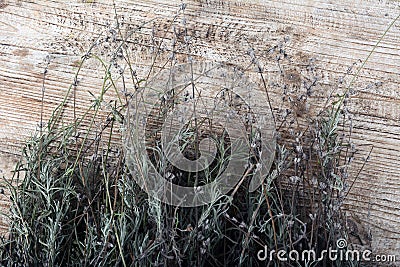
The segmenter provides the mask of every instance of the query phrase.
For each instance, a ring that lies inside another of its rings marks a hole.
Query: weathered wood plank
[[[291,71],[302,76],[307,76],[303,69],[311,60],[315,61],[315,72],[319,79],[317,90],[308,102],[310,110],[316,110],[322,106],[321,99],[330,91],[338,89],[342,91],[352,78],[346,74],[353,64],[365,59],[375,44],[399,12],[399,3],[395,1],[257,1],[201,1],[188,1],[185,11],[186,27],[182,22],[182,15],[174,25],[179,38],[183,38],[183,29],[187,27],[187,35],[191,37],[191,55],[197,59],[225,61],[243,66],[249,63],[248,50],[253,49],[271,81],[280,82],[279,67],[276,63],[276,49],[283,45],[289,58],[282,60],[281,68],[285,74]],[[79,58],[97,37],[100,32],[107,30],[107,25],[114,23],[114,9],[110,3],[102,1],[43,1],[2,1],[0,8],[0,135],[0,148],[4,170],[9,168],[9,154],[17,154],[23,142],[39,124],[42,99],[42,82],[46,56],[52,55],[46,80],[43,108],[46,120],[54,108],[62,99],[74,76]],[[356,82],[348,107],[353,119],[353,140],[361,150],[354,162],[352,174],[356,174],[372,144],[374,148],[369,163],[358,178],[348,199],[347,206],[372,233],[374,253],[398,253],[400,249],[400,169],[398,161],[400,154],[400,91],[398,87],[400,80],[400,22],[396,22],[365,66]],[[164,37],[165,49],[170,49],[174,33],[170,24],[172,18],[179,10],[179,5],[165,0],[139,2],[120,0],[115,3],[123,27],[140,25],[144,21],[154,20],[131,38],[132,45],[140,48],[132,57],[139,73],[145,73],[151,63],[152,47]],[[87,91],[98,92],[101,85],[102,70],[95,63],[86,65],[78,88],[76,104],[78,115],[83,113],[91,98]],[[281,101],[282,89],[278,86],[271,88],[272,103],[275,111],[282,107]],[[179,61],[185,59],[186,48],[180,47],[178,57]],[[259,83],[258,73],[254,72],[250,76]],[[160,61],[166,60],[168,53],[162,53]],[[71,119],[73,115],[67,113],[65,119]],[[2,201],[0,205],[4,207],[8,202]],[[344,85],[339,84],[341,78]]]

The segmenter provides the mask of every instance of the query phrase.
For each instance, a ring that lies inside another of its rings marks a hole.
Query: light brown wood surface
[[[244,0],[240,1],[201,0],[185,2],[187,7],[174,24],[175,30],[181,38],[185,27],[191,43],[189,52],[195,59],[204,60],[224,61],[245,66],[250,60],[248,53],[252,49],[266,72],[269,81],[274,81],[279,74],[279,68],[271,48],[284,46],[289,58],[282,61],[282,74],[294,83],[298,82],[296,77],[307,75],[304,71],[304,65],[314,62],[316,74],[319,78],[317,89],[306,109],[316,110],[322,105],[321,100],[330,91],[342,92],[353,76],[345,74],[352,65],[355,71],[367,57],[381,36],[400,12],[399,1],[368,0],[364,1],[327,0],[279,1]],[[19,153],[22,142],[38,127],[41,112],[43,72],[46,66],[46,57],[50,56],[43,103],[44,119],[48,118],[54,108],[62,99],[68,87],[73,81],[79,59],[101,32],[107,31],[107,25],[115,23],[112,1],[40,1],[2,0],[0,6],[0,166],[7,178],[15,155]],[[353,117],[353,141],[360,150],[352,166],[353,178],[361,166],[372,145],[373,149],[370,159],[356,181],[346,205],[355,218],[372,235],[372,246],[375,253],[396,254],[400,262],[400,91],[400,21],[396,21],[390,29],[361,71],[359,77],[353,85],[353,92],[347,108]],[[152,62],[152,47],[164,37],[165,44],[170,44],[174,35],[171,20],[180,9],[180,3],[165,0],[151,1],[117,0],[115,4],[122,27],[137,26],[146,21],[154,20],[145,25],[141,31],[131,38],[134,46],[139,47],[133,56],[133,63],[143,74]],[[77,92],[77,112],[81,114],[92,98],[86,91],[98,92],[101,85],[102,70],[97,63],[85,65]],[[274,110],[281,108],[281,92],[272,88],[270,93]],[[182,48],[176,56],[183,61],[187,49]],[[4,196],[0,205],[7,208],[7,200]],[[254,71],[251,75],[256,81],[259,75]],[[183,26],[182,18],[186,18],[186,26]]]

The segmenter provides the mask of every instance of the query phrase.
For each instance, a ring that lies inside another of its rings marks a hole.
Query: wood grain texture
[[[350,67],[358,68],[381,36],[400,11],[398,2],[373,0],[361,1],[329,0],[280,1],[234,0],[230,1],[208,0],[187,1],[183,16],[178,17],[171,28],[171,21],[180,9],[180,5],[167,0],[141,1],[118,0],[115,5],[120,21],[125,28],[140,26],[145,21],[151,21],[129,40],[137,47],[132,57],[132,62],[137,68],[138,73],[145,73],[151,63],[153,50],[161,41],[167,44],[159,62],[168,57],[168,52],[175,37],[180,38],[190,37],[190,49],[178,48],[177,59],[183,62],[189,53],[194,59],[224,61],[243,66],[250,62],[249,51],[253,51],[265,70],[269,82],[279,82],[280,73],[293,84],[297,83],[296,75],[303,77],[309,74],[303,70],[310,61],[314,62],[318,85],[308,104],[308,109],[316,111],[322,106],[321,100],[331,91],[341,92],[353,77],[347,74]],[[9,156],[18,153],[22,143],[39,126],[41,113],[43,72],[46,66],[46,56],[51,58],[46,79],[43,105],[44,119],[48,118],[54,108],[62,99],[73,78],[80,58],[96,38],[114,22],[114,8],[109,2],[93,1],[23,1],[0,1],[0,112],[0,147],[2,168],[9,168]],[[353,140],[360,150],[353,164],[352,174],[356,174],[372,146],[374,147],[369,162],[359,176],[347,201],[348,210],[371,232],[374,252],[396,254],[400,261],[400,167],[398,162],[400,155],[400,21],[396,21],[368,61],[353,85],[354,89],[347,107],[353,119]],[[98,92],[103,74],[99,65],[95,62],[85,65],[77,92],[76,103],[78,115],[83,113],[91,98],[87,91]],[[282,92],[280,88],[271,86],[272,106],[276,112],[281,108]],[[289,56],[278,66],[275,56],[282,45]],[[260,81],[255,70],[249,73],[256,83]],[[65,119],[72,119],[72,113],[67,113]],[[0,205],[7,207],[7,201],[2,201]]]

